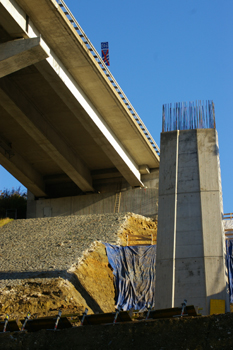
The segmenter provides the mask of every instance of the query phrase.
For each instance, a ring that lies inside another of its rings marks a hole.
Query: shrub
[[[7,217],[15,219],[21,219],[26,218],[27,198],[27,197],[26,193],[21,193],[20,188],[20,186],[16,191],[13,187],[12,190],[4,189],[2,192],[0,189],[0,218],[5,218]]]

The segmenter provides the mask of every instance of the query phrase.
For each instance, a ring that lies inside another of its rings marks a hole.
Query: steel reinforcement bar
[[[173,104],[172,103],[163,105],[162,114],[162,130],[163,132],[179,130],[199,129],[204,128],[216,128],[215,119],[215,111],[214,104],[212,100],[207,101],[203,101],[189,102],[181,102]]]

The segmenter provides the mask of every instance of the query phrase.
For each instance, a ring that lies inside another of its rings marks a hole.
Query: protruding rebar
[[[191,102],[187,103],[187,102],[176,103],[172,107],[172,103],[164,104],[162,108],[162,131],[164,132],[168,131],[193,129],[200,128],[216,128],[215,119],[215,115],[214,104],[212,100],[207,101],[201,101]]]

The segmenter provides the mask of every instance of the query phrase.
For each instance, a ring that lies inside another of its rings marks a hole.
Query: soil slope
[[[23,318],[29,311],[35,317],[54,315],[61,309],[63,313],[82,313],[87,306],[89,313],[111,312],[115,310],[115,290],[112,270],[109,265],[105,247],[102,242],[125,245],[127,241],[127,235],[153,235],[153,240],[156,241],[157,229],[157,223],[152,219],[130,213],[120,214],[73,216],[23,220],[16,220],[0,228],[0,262],[1,266],[0,279],[0,319],[4,319],[6,314],[10,314],[10,319]],[[132,240],[131,244],[140,243]]]

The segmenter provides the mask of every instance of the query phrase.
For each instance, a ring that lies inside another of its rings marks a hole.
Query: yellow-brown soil
[[[112,270],[108,262],[105,246],[100,241],[96,241],[83,253],[83,257],[79,261],[75,261],[71,269],[64,274],[63,278],[46,278],[46,274],[43,279],[27,279],[21,280],[21,284],[9,284],[6,288],[0,290],[0,318],[4,318],[7,313],[12,318],[25,317],[28,312],[34,317],[41,317],[51,315],[56,315],[60,308],[63,314],[72,313],[82,313],[87,306],[89,313],[111,312],[115,310],[115,295],[114,278]],[[138,215],[127,213],[124,224],[118,227],[118,232],[114,232],[118,237],[118,243],[121,245],[127,245],[127,235],[153,235],[153,241],[156,242],[157,232],[157,222],[151,219]],[[142,243],[131,240],[131,245]]]
[[[86,254],[82,261],[78,264],[76,268],[72,269],[74,273],[78,278],[82,285],[85,289],[91,298],[93,298],[100,308],[98,312],[110,312],[115,310],[115,292],[113,274],[112,270],[108,262],[105,246],[98,242],[94,246],[93,250]]]
[[[7,224],[12,221],[14,220],[9,218],[3,218],[5,219],[0,219],[0,227],[1,227]]]
[[[153,237],[153,244],[156,244],[157,240],[157,221],[149,218],[144,217],[140,215],[134,214],[131,215],[133,216],[129,216],[123,229],[120,235],[119,234],[120,241],[120,245],[124,246],[127,245],[127,236],[130,235],[131,237],[129,246],[130,245],[146,244],[151,244],[151,239],[147,242],[143,241],[138,241],[134,240],[132,236],[139,235],[141,235],[147,237]]]
[[[13,287],[7,287],[0,291],[0,311],[1,309],[0,317],[3,318],[9,313],[10,319],[15,319],[21,317],[25,317],[29,311],[33,317],[40,317],[52,315],[56,315],[59,309],[61,309],[63,313],[76,312],[81,314],[87,305],[85,300],[69,281],[59,278],[51,279],[46,282],[25,281],[22,285],[18,285]],[[93,312],[89,307],[89,313]]]

